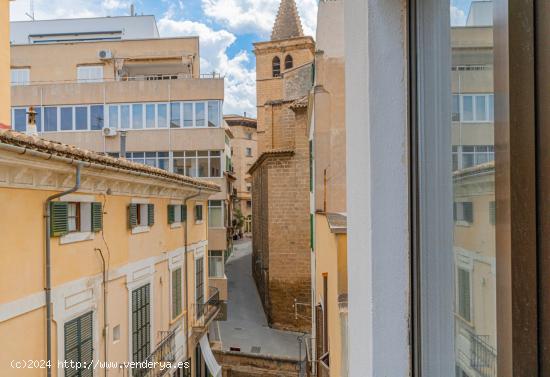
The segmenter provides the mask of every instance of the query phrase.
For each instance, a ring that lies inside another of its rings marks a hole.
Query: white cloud
[[[246,68],[250,58],[248,51],[241,51],[232,58],[228,57],[227,50],[236,40],[236,36],[226,30],[215,30],[203,23],[186,20],[173,20],[169,11],[158,23],[159,31],[163,37],[192,35],[200,38],[201,69],[202,73],[208,73],[214,71],[221,73],[225,78],[225,98],[224,113],[241,113],[245,111],[250,114],[256,114],[255,99],[255,70]]]
[[[466,18],[465,13],[464,11],[456,7],[451,5],[450,9],[451,17],[451,25],[454,26],[464,26],[466,22]]]
[[[204,14],[228,28],[228,30],[238,34],[247,33],[254,33],[259,35],[264,38],[269,37],[275,20],[280,2],[280,0],[202,0],[202,5]],[[315,36],[317,8],[317,0],[297,0],[298,9],[302,22],[305,35]]]
[[[113,12],[123,10],[129,9],[131,0],[103,0],[99,1],[81,0],[34,0],[35,19],[42,19],[71,18],[94,17],[111,15]],[[11,21],[30,20],[26,13],[30,12],[30,0],[17,0],[10,3],[10,17]]]

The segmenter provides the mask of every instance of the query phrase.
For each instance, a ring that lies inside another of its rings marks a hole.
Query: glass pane
[[[142,129],[143,127],[143,105],[141,104],[133,104],[132,107],[132,128],[135,129]]]
[[[68,130],[72,130],[73,128],[73,111],[72,107],[63,107],[61,108],[60,109],[60,128],[65,131]]]
[[[171,103],[171,116],[170,127],[173,128],[180,128],[181,126],[181,103],[177,102],[175,103]]]
[[[158,104],[157,109],[158,115],[157,113],[158,121],[158,128],[167,128],[168,126],[167,121],[168,123],[167,116],[167,105],[165,104]]]
[[[196,123],[196,127],[205,127],[205,104],[202,102],[199,102],[195,103],[195,111]]]
[[[155,128],[155,105],[153,104],[147,104],[146,107],[146,128]]]
[[[130,128],[130,106],[128,105],[121,105],[120,108],[120,125],[122,129],[126,129]]]
[[[219,127],[219,102],[217,101],[209,101],[208,104],[208,126],[211,127]]]
[[[103,128],[104,124],[104,106],[102,105],[92,105],[94,106],[90,106],[90,112],[91,130],[100,130]]]
[[[221,157],[210,157],[210,177],[220,177],[221,175]]]
[[[459,95],[453,95],[452,98],[452,121],[459,121],[460,119],[460,99]]]
[[[116,105],[110,105],[109,108],[109,127],[114,129],[118,128],[118,106]]]
[[[209,207],[209,227],[223,227],[223,212],[221,207]]]
[[[493,158],[494,131],[493,118],[493,53],[492,2],[450,0],[452,8],[466,16],[459,23],[456,18],[451,29],[452,57],[451,78],[452,82],[453,120],[452,124],[453,172],[452,176],[454,217],[452,254],[454,276],[450,277],[455,288],[454,297],[454,310],[450,315],[454,320],[454,357],[457,376],[497,377],[496,289],[495,254],[495,225],[491,222],[490,207],[495,200],[494,189],[495,174]],[[455,117],[456,99],[460,95],[462,99],[461,120]],[[475,125],[462,123],[472,121],[482,122]]]
[[[57,107],[45,107],[44,114],[44,127],[45,131],[49,132],[53,131],[57,131]]]
[[[26,130],[27,116],[26,114],[27,110],[23,108],[24,109],[15,109],[14,112],[14,118],[13,123],[15,130],[21,132],[25,132]]]
[[[206,177],[210,176],[208,174],[209,171],[208,166],[208,158],[198,158],[198,177]]]
[[[76,107],[75,110],[75,129],[78,130],[87,130],[88,128],[88,108],[86,107]]]
[[[196,177],[197,175],[197,159],[195,158],[186,158],[185,161],[185,175],[192,177]]]
[[[42,108],[38,106],[35,107],[36,117],[36,123],[37,131],[40,132],[42,131]]]
[[[174,166],[173,168],[175,173],[183,175],[186,175],[185,164],[185,160],[182,158],[175,158],[173,161]]]
[[[193,127],[193,103],[184,103],[183,107],[184,115],[184,127]]]

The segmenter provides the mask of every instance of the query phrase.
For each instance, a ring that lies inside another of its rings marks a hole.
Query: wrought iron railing
[[[193,327],[206,327],[218,313],[220,311],[221,305],[219,294],[219,290],[214,287],[209,287],[209,297],[207,301],[203,303],[198,303],[194,304],[195,322]]]
[[[160,331],[159,334],[160,340],[154,351],[142,362],[138,363],[138,367],[133,369],[133,377],[163,377],[170,369],[166,368],[166,364],[175,362],[175,331]]]
[[[479,373],[483,377],[497,377],[496,363],[497,361],[495,349],[489,344],[489,336],[483,335],[477,335],[473,333],[470,333],[470,366]]]

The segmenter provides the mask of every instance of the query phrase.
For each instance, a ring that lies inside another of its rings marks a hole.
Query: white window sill
[[[148,226],[137,226],[133,228],[132,229],[132,234],[138,234],[148,232],[150,231],[150,227]]]
[[[94,233],[90,232],[72,232],[60,238],[60,243],[61,245],[79,242],[91,240],[93,240],[95,236]]]
[[[195,221],[196,226],[197,225],[199,225],[203,224],[203,220],[198,220],[200,221]]]
[[[470,227],[471,225],[471,223],[464,221],[456,221],[455,224],[456,226],[465,227]]]
[[[176,223],[174,223],[170,224],[170,228],[173,229],[181,228],[182,227],[182,223],[180,222]]]

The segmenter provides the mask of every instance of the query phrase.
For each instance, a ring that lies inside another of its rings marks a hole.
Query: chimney
[[[36,112],[33,106],[32,105],[27,113],[28,115],[28,122],[26,134],[30,136],[37,136],[38,134],[36,124]]]
[[[135,16],[135,5],[132,3],[130,7],[130,16],[133,16],[131,17]]]
[[[126,158],[126,141],[127,131],[119,131],[120,139],[120,146],[119,157],[124,158]]]

